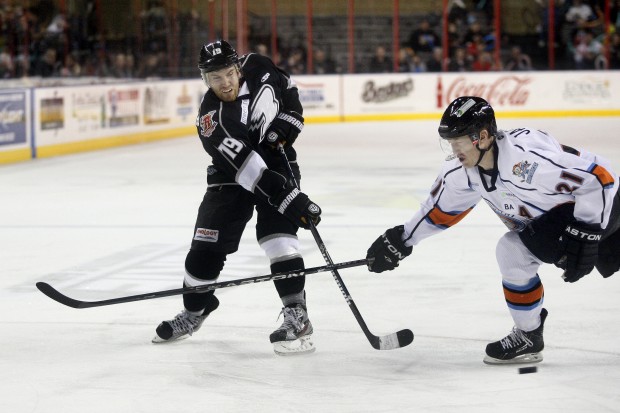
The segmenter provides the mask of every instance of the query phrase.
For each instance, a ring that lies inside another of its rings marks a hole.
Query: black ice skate
[[[195,332],[199,330],[202,324],[209,314],[219,306],[219,301],[215,296],[211,296],[207,306],[201,315],[197,315],[189,312],[185,309],[183,311],[176,315],[174,319],[161,322],[156,329],[156,335],[152,340],[153,343],[161,343],[175,341],[184,339],[190,336]]]
[[[497,365],[498,364],[512,364],[535,363],[539,362],[543,360],[542,351],[544,349],[543,330],[545,320],[548,314],[547,310],[543,308],[540,314],[541,324],[538,328],[530,332],[526,332],[515,327],[509,335],[498,341],[488,344],[486,348],[486,356],[483,361],[487,364]]]
[[[284,317],[282,325],[270,335],[270,340],[274,347],[274,352],[279,355],[288,355],[314,352],[315,348],[311,336],[313,332],[313,328],[308,316],[307,311],[305,306],[301,304],[296,304],[291,306],[287,306],[282,309],[281,313]]]

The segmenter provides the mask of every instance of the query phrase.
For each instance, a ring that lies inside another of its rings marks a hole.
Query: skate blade
[[[493,358],[487,355],[483,360],[484,364],[495,365],[506,365],[519,364],[538,363],[543,360],[543,356],[541,352],[538,353],[524,354],[516,357],[512,359],[504,360]]]
[[[157,335],[154,336],[151,341],[154,345],[155,344],[169,343],[183,340],[189,337],[190,336],[189,334],[185,334],[176,338],[167,339],[163,339]]]
[[[296,340],[290,341],[286,341],[276,342],[272,343],[274,347],[274,351],[277,355],[284,356],[307,354],[314,352],[316,349],[313,343],[311,335],[307,335],[300,338]]]

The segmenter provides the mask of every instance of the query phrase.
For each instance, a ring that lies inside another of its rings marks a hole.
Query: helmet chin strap
[[[493,141],[491,145],[486,149],[482,149],[479,145],[480,137],[478,136],[477,142],[474,144],[476,148],[479,152],[479,156],[477,161],[474,166],[479,166],[479,164],[482,160],[484,156],[489,150],[495,146],[495,139],[493,139]]]
[[[490,147],[486,149],[482,149],[478,146],[480,145],[475,145],[477,149],[479,152],[479,156],[477,161],[474,166],[479,166],[479,164],[483,158],[485,154],[486,153],[492,148]]]
[[[482,149],[478,148],[480,155],[476,165],[478,169],[482,183],[486,191],[489,192],[496,190],[496,182],[499,174],[497,162],[498,156],[497,144],[494,140],[490,146],[486,149]],[[491,171],[485,170],[481,167],[479,165],[485,153],[487,153],[491,148],[495,148],[495,151],[493,153],[493,165]],[[490,175],[490,185],[488,184],[484,175]]]

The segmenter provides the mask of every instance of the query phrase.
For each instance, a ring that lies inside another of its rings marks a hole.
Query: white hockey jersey
[[[578,221],[607,227],[614,197],[618,189],[618,177],[612,170],[607,160],[592,153],[562,146],[550,135],[534,129],[519,128],[511,131],[499,131],[496,140],[498,150],[496,159],[497,173],[494,185],[491,174],[484,173],[477,167],[464,168],[458,159],[447,159],[439,176],[433,186],[429,197],[422,203],[421,207],[405,225],[404,238],[406,245],[412,246],[424,239],[456,224],[482,199],[487,203],[510,230],[520,232],[533,220],[560,204],[575,203],[574,216]]]

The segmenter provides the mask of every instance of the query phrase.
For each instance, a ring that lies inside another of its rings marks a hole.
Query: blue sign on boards
[[[6,91],[0,91],[0,146],[26,143],[26,91]]]

